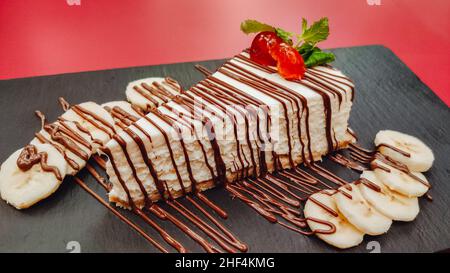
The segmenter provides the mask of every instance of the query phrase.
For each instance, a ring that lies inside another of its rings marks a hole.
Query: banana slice
[[[123,124],[128,125],[125,123],[129,122],[133,122],[135,120],[139,119],[143,114],[142,110],[139,108],[137,109],[132,106],[129,102],[123,101],[113,101],[100,105],[104,108],[110,113],[116,123],[116,125],[121,124]],[[126,115],[125,117],[121,114],[122,112]]]
[[[129,83],[126,89],[126,93],[127,99],[130,103],[139,107],[144,111],[148,111],[149,109],[158,107],[160,105],[165,101],[170,100],[173,96],[177,95],[182,91],[181,87],[178,82],[170,78],[151,77],[134,81]]]
[[[359,230],[349,223],[343,215],[339,213],[334,199],[330,190],[325,190],[325,191],[313,194],[306,203],[304,209],[304,214],[307,219],[316,219],[327,222],[332,223],[336,229],[334,233],[328,234],[317,232],[316,235],[325,242],[338,248],[343,249],[353,247],[360,244],[363,239],[364,233]],[[308,225],[312,231],[325,230],[329,230],[331,227],[313,220],[307,220]],[[314,200],[325,206],[335,212],[337,216],[332,214],[321,206],[312,200]]]
[[[429,187],[423,183],[429,184],[425,176],[418,172],[411,172],[411,175],[389,165],[385,163],[380,160],[376,159],[371,164],[375,174],[379,180],[391,190],[399,193],[404,195],[408,197],[419,197],[425,194],[428,191]]]
[[[133,107],[129,102],[125,101],[110,101],[112,102],[108,102],[101,105],[104,108],[108,108],[113,109],[114,107],[118,107],[125,111],[127,113],[136,117],[138,117],[143,114],[141,113],[143,112],[138,112],[138,109],[134,108]]]
[[[81,126],[89,131],[94,144],[94,151],[98,150],[98,147],[107,142],[114,134],[116,130],[115,123],[112,117],[104,108],[97,104],[93,102],[85,102],[80,104],[73,106],[68,110],[61,116],[62,119],[71,121],[76,122]]]
[[[407,197],[391,190],[387,187],[378,179],[373,171],[365,171],[361,174],[361,178],[364,178],[379,187],[380,192],[362,183],[358,185],[362,195],[370,204],[387,217],[397,221],[413,221],[419,213],[419,205],[417,197]]]
[[[339,189],[340,191],[334,195],[337,207],[339,210],[350,223],[363,232],[370,235],[379,235],[387,232],[392,224],[392,220],[382,214],[373,207],[365,200],[357,186],[353,184],[348,184],[345,186],[341,186]]]
[[[374,141],[376,146],[381,145],[378,150],[383,154],[408,166],[411,171],[420,172],[424,172],[430,169],[434,161],[434,156],[432,150],[416,137],[395,131],[389,130],[382,130],[377,133]],[[389,146],[399,149],[407,154],[402,153],[391,148]]]
[[[52,128],[42,129],[36,134],[37,136],[29,143],[35,145],[44,143],[48,143],[54,146],[65,159],[67,162],[67,174],[72,175],[76,174],[79,171],[85,166],[93,151],[92,140],[89,134],[79,129],[74,122],[68,121],[57,121],[50,125]],[[62,130],[55,133],[60,137],[64,137],[66,142],[70,142],[65,145],[62,143],[57,141],[51,134],[56,135],[50,131],[56,127]],[[70,148],[66,145],[71,145],[71,148]]]
[[[47,171],[43,170],[39,162],[35,164],[29,169],[24,171],[18,167],[17,160],[24,149],[20,149],[15,152],[1,165],[0,172],[0,192],[2,199],[13,206],[18,209],[24,209],[29,207],[55,192],[61,183],[66,174],[67,164],[63,157],[52,145],[46,144],[35,144],[37,154],[42,152],[47,154],[47,165],[55,168],[59,171],[60,179],[51,171]]]

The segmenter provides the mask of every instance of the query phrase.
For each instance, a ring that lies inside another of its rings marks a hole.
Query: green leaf
[[[293,34],[284,30],[280,28],[276,28],[275,31],[276,35],[282,39],[285,42],[291,45],[293,44],[291,37],[293,36]]]
[[[275,31],[275,28],[267,24],[259,22],[259,21],[249,19],[244,21],[243,21],[240,26],[241,31],[242,31],[247,34],[254,33],[258,33],[264,31]]]
[[[296,48],[297,50],[302,56],[304,60],[308,59],[311,54],[312,54],[313,50],[321,50],[309,43],[303,43],[301,46]]]
[[[304,18],[302,18],[302,35],[303,35],[307,28],[307,20]]]
[[[335,57],[333,53],[324,52],[319,48],[309,43],[303,43],[302,45],[296,48],[298,51],[302,56],[304,60],[306,68],[307,67],[311,67],[315,66],[320,65],[334,61]]]
[[[302,33],[299,38],[299,39],[304,41],[305,42],[313,44],[326,40],[329,34],[329,29],[328,18],[325,17],[320,19],[321,20],[314,22],[308,29],[306,19],[302,18]]]
[[[304,58],[305,64],[305,66],[309,68],[310,67],[321,65],[332,62],[336,59],[333,53],[328,52],[324,52],[317,48],[319,50],[313,50],[309,57],[305,60]]]

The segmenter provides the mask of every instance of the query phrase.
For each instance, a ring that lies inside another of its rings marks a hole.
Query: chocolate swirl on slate
[[[45,152],[37,152],[36,146],[30,144],[24,147],[17,160],[17,166],[23,171],[27,171],[32,168],[35,164],[40,163],[42,170],[49,172],[53,172],[58,180],[62,180],[62,176],[60,172],[56,167],[48,165],[47,162],[48,154]]]

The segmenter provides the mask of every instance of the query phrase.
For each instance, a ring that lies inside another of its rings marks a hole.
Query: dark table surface
[[[369,252],[369,241],[379,242],[382,252],[429,252],[443,250],[450,246],[450,110],[440,99],[387,48],[380,46],[366,46],[331,50],[336,54],[335,66],[352,78],[356,85],[356,94],[349,125],[358,133],[362,146],[371,147],[375,134],[382,129],[393,129],[417,136],[433,149],[436,159],[434,165],[426,175],[433,186],[431,190],[432,202],[422,198],[420,202],[421,211],[416,220],[410,223],[395,222],[387,234],[375,237],[366,235],[364,242],[359,246],[345,251],[352,252]],[[80,244],[82,252],[155,252],[155,248],[101,205],[70,179],[66,179],[55,194],[30,209],[19,211],[0,201],[0,252],[67,252],[67,243],[74,240]],[[42,110],[50,120],[55,120],[62,112],[56,98],[63,96],[71,103],[78,103],[90,100],[100,103],[125,99],[124,89],[129,81],[150,76],[170,76],[180,81],[185,88],[202,79],[202,75],[193,68],[194,63],[176,64],[129,68],[0,81],[0,122],[2,126],[0,133],[0,162],[4,161],[10,154],[30,141],[35,131],[39,130],[40,123],[34,115],[34,110]],[[225,190],[219,188],[206,192],[208,196],[228,211],[230,218],[223,223],[249,245],[251,252],[338,252],[315,237],[303,236],[267,221],[238,200],[232,200]],[[200,247],[172,225],[158,221],[164,227],[191,251],[203,251]],[[347,179],[356,179],[358,175],[326,161],[325,165]],[[86,173],[82,172],[81,177],[106,198],[105,194]],[[198,62],[211,69],[217,68],[224,60]],[[153,230],[146,228],[150,234],[159,239]],[[139,223],[145,226],[140,220],[125,212]]]

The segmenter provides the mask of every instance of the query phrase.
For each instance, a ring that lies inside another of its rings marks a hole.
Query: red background
[[[390,48],[429,86],[450,106],[449,80],[450,64],[449,52],[450,38],[450,0],[317,0],[313,1],[295,0],[290,1],[240,0],[213,1],[209,0],[147,0],[80,0],[81,5],[68,5],[66,0],[0,0],[0,79],[23,77],[122,67],[213,59],[229,57],[250,44],[251,38],[239,32],[239,24],[243,19],[254,18],[293,31],[300,31],[300,18],[304,15],[310,22],[326,15],[330,20],[331,36],[321,46],[326,48],[373,44],[381,44]],[[380,2],[380,5],[369,5],[368,2]]]

